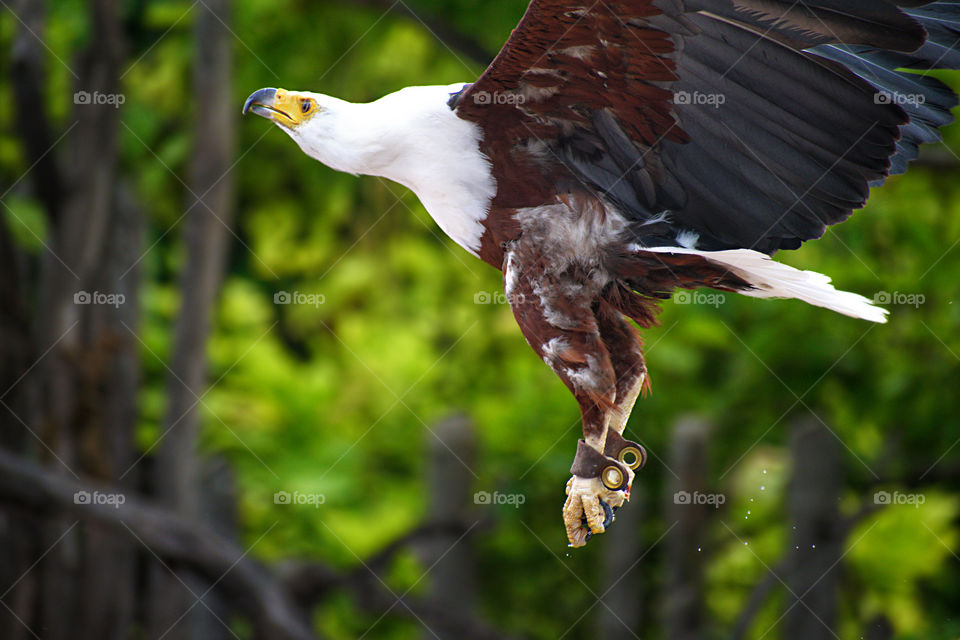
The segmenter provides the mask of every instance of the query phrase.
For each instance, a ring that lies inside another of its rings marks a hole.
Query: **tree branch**
[[[76,495],[119,495],[109,487],[76,482],[48,471],[35,464],[18,459],[6,451],[0,449],[0,499],[38,510],[65,511],[79,519],[94,520],[134,536],[152,552],[175,567],[187,568],[203,576],[236,599],[240,610],[248,612],[260,638],[275,640],[315,640],[316,636],[311,630],[303,611],[296,609],[266,568],[233,543],[199,526],[166,511],[146,504],[136,497],[124,494],[123,504],[96,504],[94,500],[78,505]]]
[[[490,522],[482,522],[470,528],[463,522],[446,521],[422,524],[386,545],[366,560],[348,572],[341,573],[316,563],[287,562],[280,567],[278,573],[282,583],[302,608],[308,610],[330,591],[339,588],[348,591],[367,610],[377,615],[384,615],[388,612],[415,619],[424,624],[446,630],[465,640],[486,640],[503,639],[507,637],[479,620],[451,613],[446,608],[422,599],[407,598],[393,592],[384,586],[379,577],[385,572],[389,563],[398,552],[421,540],[436,537],[462,536],[489,528]]]
[[[79,519],[98,522],[130,535],[172,568],[194,571],[233,599],[237,609],[249,615],[258,637],[267,640],[317,640],[308,623],[308,611],[331,589],[340,588],[349,592],[365,610],[373,615],[396,615],[411,618],[422,624],[457,630],[457,637],[467,640],[494,640],[508,637],[479,620],[453,615],[442,607],[420,599],[397,595],[382,583],[380,574],[397,552],[424,538],[464,534],[468,528],[461,522],[426,523],[388,544],[365,562],[345,573],[318,563],[286,563],[274,571],[249,556],[246,551],[204,527],[164,509],[149,505],[139,497],[125,493],[121,504],[97,504],[95,500],[77,505],[76,495],[119,495],[114,487],[74,481],[0,449],[0,500],[35,511],[66,512]],[[481,524],[470,529],[470,534],[487,527]]]

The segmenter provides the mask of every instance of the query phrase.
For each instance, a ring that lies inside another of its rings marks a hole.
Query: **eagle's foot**
[[[575,547],[584,546],[594,534],[603,533],[614,521],[614,512],[628,500],[635,471],[642,467],[646,460],[646,453],[640,444],[626,440],[618,432],[610,431],[607,436],[603,454],[581,440],[578,444],[577,454],[571,469],[573,476],[568,482],[566,487],[567,499],[562,512],[570,546]]]
[[[598,477],[588,478],[573,476],[568,482],[566,488],[567,498],[563,508],[563,517],[570,547],[582,547],[595,534],[603,533],[614,522],[614,512],[628,500],[629,484],[622,490],[609,490]]]

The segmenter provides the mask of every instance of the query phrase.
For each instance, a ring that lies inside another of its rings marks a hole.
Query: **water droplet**
[[[761,485],[760,488],[761,491],[764,491],[765,489],[765,485]]]
[[[752,502],[755,500],[752,498],[750,498],[749,501]]]
[[[816,547],[815,543],[814,545],[811,545],[811,548],[815,549]]]
[[[765,469],[763,469],[762,472],[762,474],[767,474],[767,470]]]
[[[701,547],[698,547],[697,551],[700,552],[702,550]]]
[[[747,510],[747,514],[751,514],[751,510]]]

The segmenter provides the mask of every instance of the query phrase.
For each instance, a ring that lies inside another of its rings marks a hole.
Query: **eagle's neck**
[[[288,132],[307,155],[336,170],[353,174],[384,176],[396,162],[401,150],[391,141],[394,137],[389,125],[374,106],[377,103],[359,104],[324,96],[322,108],[325,112],[317,117],[309,125]]]
[[[472,253],[477,254],[484,228],[482,223],[496,190],[488,159],[479,151],[482,133],[477,125],[460,118],[447,105],[451,93],[459,90],[462,85],[407,88],[368,104],[355,104],[338,100],[331,100],[329,118],[316,118],[325,125],[296,139],[307,154],[336,170],[352,173],[379,176],[400,183],[415,192],[429,213],[452,239]]]

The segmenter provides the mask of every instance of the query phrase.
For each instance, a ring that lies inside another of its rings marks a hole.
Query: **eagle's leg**
[[[644,387],[649,385],[639,332],[634,324],[606,301],[601,301],[598,308],[597,316],[600,332],[605,345],[610,354],[616,380],[616,393],[615,412],[608,427],[618,434],[622,434],[635,404]]]
[[[572,347],[580,337],[581,343],[574,352],[548,353],[544,358],[571,390],[580,406],[584,438],[579,442],[566,489],[567,497],[563,507],[563,518],[569,542],[574,547],[583,546],[593,534],[603,533],[612,521],[612,510],[624,504],[633,475],[632,470],[606,454],[606,448],[612,438],[618,438],[612,427],[617,421],[615,374],[609,355],[597,332],[566,337]]]
[[[571,546],[583,546],[592,534],[604,532],[610,511],[602,506],[617,507],[623,504],[634,473],[630,467],[605,454],[608,430],[612,426],[618,440],[625,421],[625,413],[633,404],[639,387],[624,376],[622,401],[618,402],[618,368],[625,373],[636,363],[617,354],[616,367],[602,335],[601,320],[609,329],[609,337],[618,347],[624,334],[624,327],[600,311],[605,303],[598,300],[597,291],[574,273],[552,273],[538,270],[534,265],[523,269],[513,255],[508,255],[504,268],[507,296],[519,325],[528,342],[569,388],[580,406],[584,437],[579,445],[566,489],[567,497],[563,509],[563,519]]]
[[[568,501],[565,506],[564,514],[570,545],[576,547],[584,545],[594,533],[603,532],[613,521],[613,512],[628,499],[635,471],[645,464],[646,454],[643,447],[622,437],[630,413],[646,382],[646,370],[637,329],[618,311],[602,299],[595,307],[595,317],[600,338],[609,357],[615,380],[612,406],[605,407],[603,447],[595,450],[603,453],[602,458],[580,445],[572,470],[574,474],[567,484]],[[592,508],[592,501],[585,502],[580,527],[572,528],[571,516],[577,515],[577,493],[582,503],[591,493],[603,496],[597,501],[604,511],[603,527],[597,527],[588,515],[588,503]],[[587,437],[585,420],[585,442],[593,446],[596,441]],[[584,465],[584,459],[591,460],[591,464]],[[615,482],[621,477],[619,488]]]
[[[623,436],[626,424],[638,398],[649,382],[639,332],[634,324],[605,300],[601,300],[596,313],[600,333],[606,348],[610,355],[616,381],[615,390],[615,404],[609,421],[604,450],[606,456],[614,458],[634,473],[646,463],[646,452],[640,444],[627,440]],[[629,500],[633,477],[630,473],[630,481],[624,492],[624,499]],[[621,505],[610,505],[615,508]]]

